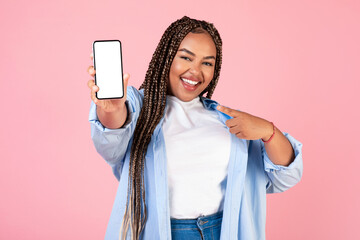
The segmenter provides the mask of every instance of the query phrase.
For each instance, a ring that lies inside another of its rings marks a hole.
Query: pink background
[[[82,0],[46,1],[42,0],[2,2],[0,9],[1,53],[0,67],[1,77],[1,113],[0,136],[1,159],[0,176],[0,239],[103,239],[117,188],[117,182],[110,168],[96,152],[90,137],[88,114],[90,103],[90,92],[86,84],[90,78],[86,71],[91,62],[89,57],[93,40],[101,39],[120,39],[123,44],[124,71],[131,74],[130,83],[137,88],[141,84],[153,52],[163,32],[170,23],[184,15],[213,22],[222,35],[224,45],[222,74],[214,99],[225,105],[271,120],[283,131],[288,132],[303,143],[304,173],[300,183],[284,193],[268,195],[267,226],[267,239],[360,239],[359,226],[360,202],[358,170],[360,166],[357,147],[360,140],[359,118],[360,42],[360,3],[354,0],[294,1],[281,0],[265,1],[223,1],[219,2],[184,0],[173,3],[166,1],[87,1]]]

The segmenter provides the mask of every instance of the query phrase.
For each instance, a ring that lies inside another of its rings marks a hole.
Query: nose
[[[191,65],[190,70],[189,69],[190,73],[191,73],[195,76],[198,77],[201,73],[201,63],[197,63],[195,60]]]

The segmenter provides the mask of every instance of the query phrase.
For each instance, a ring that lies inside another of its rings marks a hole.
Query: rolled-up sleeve
[[[99,120],[96,111],[97,106],[92,101],[90,106],[89,120],[91,127],[91,137],[93,141],[95,147],[97,151],[105,160],[112,168],[115,176],[120,181],[120,175],[125,157],[129,144],[131,138],[132,138],[138,117],[142,106],[142,102],[143,96],[138,90],[133,87],[127,87],[127,99],[126,104],[128,112],[128,116],[126,122],[123,127],[116,129],[110,129],[103,126]]]
[[[272,162],[269,158],[266,152],[265,148],[264,143],[261,142],[261,147],[264,164],[264,168],[269,180],[266,189],[267,193],[273,193],[282,192],[292,187],[297,184],[300,180],[302,176],[303,171],[302,148],[302,143],[297,140],[287,133],[284,133],[285,137],[288,139],[291,144],[294,151],[295,157],[294,161],[288,166],[277,165]]]

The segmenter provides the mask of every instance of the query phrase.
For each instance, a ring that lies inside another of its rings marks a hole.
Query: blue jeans
[[[171,228],[172,240],[219,240],[220,238],[222,218],[223,213],[222,211],[211,215],[205,216],[200,217],[196,219],[171,219]]]

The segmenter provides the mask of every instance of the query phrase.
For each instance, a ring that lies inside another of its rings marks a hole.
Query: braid
[[[131,239],[139,239],[141,233],[145,226],[147,215],[147,211],[145,201],[144,169],[145,157],[153,132],[163,116],[166,104],[167,85],[171,64],[182,41],[189,32],[204,32],[203,29],[210,34],[216,46],[216,58],[214,76],[207,88],[200,95],[207,93],[206,97],[211,98],[218,81],[222,59],[222,41],[218,32],[212,24],[204,21],[200,21],[184,16],[184,17],[172,23],[165,31],[151,59],[144,81],[139,89],[144,89],[144,95],[143,106],[136,124],[130,156],[128,189],[126,209],[121,229],[122,239],[126,238],[129,226],[131,231]]]

